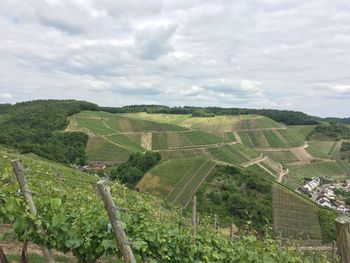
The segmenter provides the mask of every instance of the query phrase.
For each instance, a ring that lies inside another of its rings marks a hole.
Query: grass
[[[170,202],[186,206],[191,197],[207,175],[214,166],[214,162],[204,158],[188,158],[186,159],[180,159],[163,161],[144,176],[137,186],[138,189],[143,192],[147,192],[160,197],[167,198]]]
[[[117,162],[126,161],[133,152],[133,151],[124,148],[119,146],[115,145],[104,138],[102,137],[91,137],[93,138],[89,138],[89,140],[87,148],[87,156],[89,161],[104,161]]]
[[[290,151],[262,151],[263,154],[269,157],[273,160],[277,162],[284,163],[291,163],[299,161],[299,159]]]
[[[315,239],[320,240],[322,239],[321,230],[318,217],[318,213],[319,209],[317,205],[297,194],[276,183],[273,186],[273,210],[274,232],[276,236],[293,239]]]
[[[33,253],[29,253],[28,256],[28,262],[31,263],[44,263],[46,262],[44,257],[40,255]],[[66,256],[62,255],[54,255],[55,262],[72,262],[72,259]],[[7,257],[7,258],[10,263],[13,262],[20,262],[21,260],[21,255],[9,254],[5,256]],[[74,261],[75,263],[75,260]]]

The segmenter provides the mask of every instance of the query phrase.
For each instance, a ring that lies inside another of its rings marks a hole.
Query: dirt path
[[[260,147],[255,147],[254,149],[257,151],[275,152],[282,151],[290,151],[295,150],[304,149],[308,147],[307,143],[306,143],[302,146],[297,147],[281,148],[272,148],[266,147],[268,148]]]
[[[243,144],[241,139],[237,131],[233,131],[234,136],[237,142]]]
[[[271,175],[276,178],[276,175],[269,170],[265,167],[259,163],[257,163],[257,165]]]
[[[282,127],[278,128],[259,128],[243,129],[238,130],[241,131],[271,131],[269,130],[273,131],[278,130],[283,130],[287,128],[285,127]]]
[[[261,162],[267,159],[267,156],[264,156],[262,153],[259,157],[252,159],[246,162],[239,164],[244,167],[245,167],[245,168],[250,166]]]
[[[141,133],[141,146],[148,151],[151,151],[152,149],[152,132],[148,132],[146,133]]]
[[[278,183],[282,183],[283,177],[285,175],[289,173],[289,169],[285,169],[287,170],[282,170],[279,174],[277,180]]]

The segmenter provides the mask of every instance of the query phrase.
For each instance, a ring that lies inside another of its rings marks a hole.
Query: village
[[[350,212],[350,208],[349,197],[347,200],[343,200],[344,198],[343,194],[350,196],[350,179],[344,180],[343,182],[337,183],[333,182],[332,178],[324,177],[314,177],[308,180],[305,180],[305,184],[297,190],[299,193],[306,194],[314,201],[318,203],[319,205],[333,209],[342,214],[346,214]]]

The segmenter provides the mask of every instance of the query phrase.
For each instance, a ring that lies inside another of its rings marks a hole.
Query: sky
[[[350,0],[344,0],[178,0],[25,0],[0,0],[0,103],[13,103],[27,100],[52,98],[59,99],[73,98],[90,101],[105,106],[118,106],[134,104],[159,104],[171,106],[182,106],[186,105],[284,109],[301,111],[316,116],[350,117]]]

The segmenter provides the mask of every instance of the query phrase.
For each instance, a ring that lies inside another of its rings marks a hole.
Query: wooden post
[[[196,235],[196,225],[197,221],[196,208],[196,197],[194,194],[193,198],[192,209],[192,234],[194,238]]]
[[[110,192],[104,184],[100,180],[97,184],[98,189],[102,198],[104,205],[109,217],[110,222],[113,228],[113,232],[119,248],[123,256],[126,263],[136,263],[134,255],[130,246],[126,235],[122,226],[119,218],[119,214],[115,205],[112,199]]]
[[[336,241],[333,240],[332,245],[332,263],[335,263],[336,257]]]
[[[20,186],[22,194],[23,194],[24,198],[29,206],[30,212],[33,216],[37,216],[37,211],[30,191],[28,185],[24,176],[24,171],[20,162],[18,159],[12,161],[12,164],[14,172],[16,176],[16,178]],[[46,262],[49,263],[54,263],[55,261],[50,251],[46,246],[42,245],[41,248]],[[44,228],[40,225],[35,225],[38,231],[42,233],[44,233]]]
[[[1,247],[0,245],[0,263],[9,263]]]
[[[337,245],[340,256],[340,262],[343,263],[350,263],[350,218],[346,216],[341,216],[336,219],[336,233]]]

